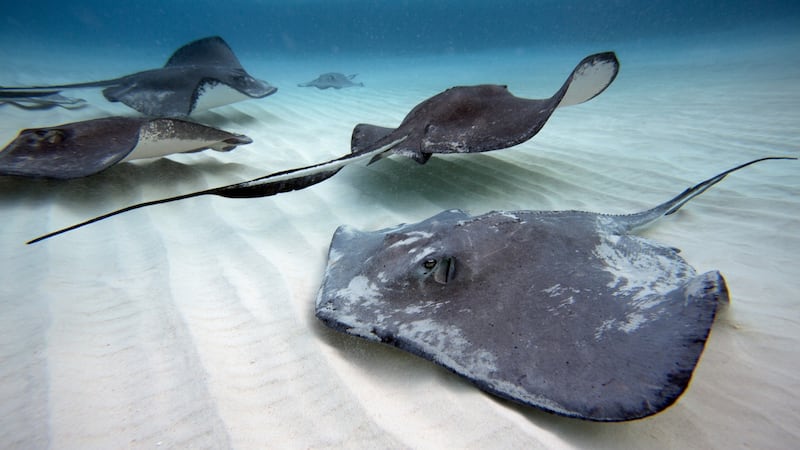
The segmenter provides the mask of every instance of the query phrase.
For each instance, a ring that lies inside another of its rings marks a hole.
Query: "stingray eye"
[[[432,258],[428,258],[430,259],[426,259],[423,263],[423,267],[428,270],[433,269],[437,264],[437,260]]]
[[[37,145],[48,144],[57,145],[63,141],[65,137],[63,131],[55,129],[42,129],[34,131],[26,140],[28,145],[39,146]]]
[[[64,133],[60,130],[52,130],[43,137],[43,138],[47,143],[55,145],[61,143],[64,139]]]

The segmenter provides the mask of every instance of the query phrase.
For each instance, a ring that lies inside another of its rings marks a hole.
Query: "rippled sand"
[[[719,315],[688,392],[673,407],[648,419],[622,424],[596,424],[558,417],[495,399],[428,361],[331,331],[312,316],[331,234],[340,223],[371,230],[421,220],[444,209],[460,208],[475,214],[501,209],[576,209],[613,213],[636,212],[664,201],[690,185],[737,164],[767,155],[800,156],[799,64],[792,46],[743,50],[732,46],[719,49],[616,49],[623,65],[618,79],[605,93],[588,103],[559,110],[538,137],[512,149],[483,154],[435,156],[425,166],[396,156],[368,166],[349,166],[325,184],[271,198],[243,200],[203,197],[128,213],[30,247],[23,242],[41,234],[132,203],[223,185],[283,169],[327,160],[348,152],[351,127],[360,122],[395,126],[416,103],[454,84],[503,83],[521,97],[551,96],[582,56],[605,48],[568,49],[558,55],[517,52],[424,59],[262,61],[254,54],[240,55],[248,70],[280,87],[276,96],[220,108],[196,117],[199,121],[253,137],[254,143],[225,154],[210,152],[122,164],[95,176],[67,182],[0,178],[0,416],[0,447],[68,447],[95,448],[148,447],[441,448],[446,447],[787,448],[800,439],[800,309],[797,302],[800,244],[800,161],[765,162],[735,174],[644,234],[678,248],[699,273],[718,268],[727,279],[732,303]],[[8,68],[0,84],[105,78],[158,65],[160,56],[96,67],[62,54],[72,65],[53,75],[36,59]],[[86,92],[94,106],[78,111],[21,112],[2,106],[1,141],[10,141],[19,129],[132,112]],[[365,88],[321,91],[295,86],[327,71],[357,72]]]

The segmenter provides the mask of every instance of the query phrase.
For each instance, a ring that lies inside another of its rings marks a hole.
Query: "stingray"
[[[425,163],[433,153],[466,153],[483,152],[506,148],[525,142],[540,131],[556,108],[586,102],[603,92],[614,81],[619,69],[619,62],[613,51],[588,56],[579,63],[558,91],[548,99],[527,99],[514,96],[505,85],[485,85],[453,87],[419,104],[408,114],[396,129],[368,124],[360,124],[355,127],[351,140],[352,151],[356,153],[366,152],[402,137],[408,138],[402,144],[392,149],[392,153],[405,155],[420,163]]]
[[[144,71],[114,79],[62,85],[25,87],[0,87],[0,95],[7,95],[16,91],[57,90],[81,88],[103,87],[103,94],[110,102],[121,102],[145,115],[164,117],[184,117],[194,112],[253,98],[262,98],[274,93],[277,89],[264,81],[256,79],[246,72],[226,42],[222,38],[214,36],[197,40],[183,46],[172,55],[163,68]]]
[[[339,89],[356,86],[363,87],[363,82],[356,83],[351,80],[358,74],[346,75],[339,73],[332,72],[328,73],[325,73],[310,82],[298,84],[299,87],[316,87],[319,89],[326,89],[330,88]]]
[[[132,205],[39,237],[27,243],[34,243],[134,209],[205,195],[239,198],[263,197],[305,188],[321,182],[333,176],[346,165],[362,161],[371,163],[387,155],[397,153],[425,164],[433,153],[482,152],[510,147],[530,139],[540,130],[556,108],[580,103],[590,100],[605,90],[615,78],[619,69],[619,63],[613,51],[588,56],[579,63],[558,91],[548,99],[535,100],[515,97],[502,85],[485,85],[451,88],[424,101],[414,108],[396,129],[360,124],[355,127],[351,139],[351,153],[329,161],[308,166],[274,173],[243,182],[152,201]]]
[[[235,134],[184,120],[170,118],[148,119],[144,118],[110,117],[48,127],[22,130],[0,153],[0,175],[10,175],[45,178],[68,179],[92,175],[120,162],[136,159],[156,157],[174,153],[194,152],[209,148],[218,151],[229,151],[240,145],[248,144],[252,142],[247,136]]]
[[[351,335],[394,346],[438,364],[474,383],[478,388],[502,398],[566,416],[595,421],[624,421],[650,416],[673,404],[686,389],[702,351],[719,306],[728,302],[728,292],[722,275],[716,271],[699,274],[673,248],[632,234],[664,216],[669,215],[737,169],[768,159],[797,159],[773,157],[752,161],[724,172],[690,188],[655,208],[629,215],[612,215],[573,211],[499,211],[473,217],[459,210],[445,211],[421,222],[366,233],[344,225],[332,237],[324,279],[316,300],[316,316],[328,326]]]
[[[59,91],[54,91],[0,91],[0,105],[5,104],[9,104],[23,109],[32,110],[40,110],[61,107],[67,109],[77,109],[86,106],[86,102],[84,99],[67,97],[60,95]]]

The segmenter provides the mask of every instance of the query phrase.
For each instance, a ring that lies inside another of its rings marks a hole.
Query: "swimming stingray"
[[[188,116],[194,112],[253,98],[262,98],[274,93],[277,89],[265,82],[254,78],[246,72],[226,42],[221,37],[208,37],[190,43],[177,50],[169,59],[164,67],[136,73],[115,79],[62,85],[26,87],[0,87],[0,95],[6,95],[14,91],[55,90],[78,88],[104,87],[103,94],[110,102],[120,102],[148,116],[173,117]]]
[[[556,108],[582,103],[591,99],[603,92],[615,78],[619,69],[619,63],[613,51],[588,56],[579,63],[559,90],[549,99],[525,99],[512,95],[505,85],[482,85],[451,88],[417,105],[395,129],[366,124],[358,124],[353,131],[351,143],[353,152],[360,153],[382,146],[404,136],[406,141],[392,149],[392,153],[408,156],[420,163],[425,163],[433,153],[466,153],[483,152],[510,147],[526,141],[539,132]]]
[[[316,87],[319,89],[326,89],[330,88],[339,89],[356,86],[360,86],[363,87],[363,82],[355,83],[351,80],[358,75],[357,74],[347,75],[332,72],[330,73],[324,73],[314,80],[310,81],[310,82],[298,84],[299,87]]]
[[[240,145],[248,144],[252,142],[247,136],[235,134],[214,128],[178,119],[162,118],[158,119],[111,117],[42,128],[22,130],[15,139],[0,152],[0,175],[9,175],[66,179],[87,176],[101,171],[117,163],[136,159],[156,157],[174,153],[193,152],[209,148],[219,151],[229,151]]]
[[[334,175],[346,165],[362,161],[372,162],[390,153],[398,153],[424,164],[433,153],[482,152],[514,146],[531,138],[541,129],[556,108],[585,102],[600,94],[616,77],[619,67],[618,60],[612,51],[588,56],[579,63],[559,90],[551,98],[539,100],[524,99],[512,95],[504,85],[485,85],[451,88],[420,103],[407,115],[398,128],[394,129],[362,124],[356,126],[352,136],[350,154],[325,162],[305,167],[278,172],[243,182],[133,205],[42,236],[27,243],[32,243],[135,209],[203,195],[215,195],[233,198],[263,197],[300,189],[319,183]]]
[[[764,158],[733,168],[697,185],[653,209],[630,215],[611,215],[574,211],[523,211],[495,212],[473,217],[459,210],[446,211],[420,222],[365,233],[343,225],[334,233],[323,282],[316,300],[316,314],[326,325],[345,333],[392,345],[434,362],[462,376],[490,394],[558,414],[595,421],[625,421],[654,414],[671,405],[685,391],[703,349],[718,306],[729,301],[724,277],[717,270],[698,275],[678,254],[678,250],[632,234],[663,216],[669,215],[735,170],[765,159],[796,159],[792,158]]]
[[[0,105],[5,104],[9,104],[23,109],[34,110],[51,109],[49,108],[60,107],[67,109],[77,109],[86,106],[86,101],[79,98],[71,98],[60,95],[59,91],[4,91],[0,90]]]

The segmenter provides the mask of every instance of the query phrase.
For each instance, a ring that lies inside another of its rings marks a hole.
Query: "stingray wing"
[[[165,67],[196,66],[216,66],[225,67],[233,69],[243,69],[240,62],[226,42],[220,36],[214,36],[197,40],[185,45],[174,52],[165,65]]]
[[[613,82],[619,70],[619,63],[614,53],[608,52],[588,56],[579,63],[559,90],[549,99],[526,99],[515,96],[508,91],[506,86],[488,85],[452,88],[431,99],[426,112],[428,120],[424,127],[424,136],[422,140],[422,151],[426,153],[458,153],[490,151],[514,146],[526,141],[538,133],[557,108],[585,102],[597,96]]]
[[[421,152],[426,153],[466,153],[490,151],[509,147],[522,143],[538,133],[554,111],[560,99],[534,100],[521,99],[512,95],[505,86],[495,85],[479,85],[481,86],[458,87],[452,88],[432,99],[426,125],[417,127],[423,130],[421,141]]]
[[[586,57],[578,64],[555,97],[560,99],[558,107],[569,106],[585,102],[592,99],[604,91],[615,79],[618,73],[620,65],[616,55],[612,52],[603,52]]]
[[[121,78],[118,84],[103,89],[103,94],[110,102],[120,102],[147,116],[156,117],[184,117],[189,115],[194,109],[197,99],[197,94],[204,82],[201,74],[193,68],[179,67],[174,67],[141,72]]]
[[[628,421],[653,415],[672,405],[686,390],[704,347],[719,304],[729,301],[724,280],[718,272],[710,272],[691,279],[667,292],[641,297],[631,296],[587,298],[570,291],[574,287],[569,282],[550,286],[553,298],[543,296],[538,299],[515,299],[520,303],[541,301],[526,310],[512,304],[495,305],[500,312],[489,308],[474,315],[482,318],[471,323],[460,323],[442,315],[439,322],[448,335],[458,329],[469,345],[436,346],[436,336],[398,335],[394,339],[404,343],[408,350],[432,360],[467,378],[483,390],[513,401],[537,407],[558,414],[593,421]],[[616,302],[609,305],[600,304],[602,300]],[[567,295],[560,296],[562,287]]]
[[[136,146],[143,119],[113,117],[66,124],[53,127],[22,130],[17,137],[0,154],[0,174],[10,175],[64,179],[82,177],[99,172],[124,159]]]

